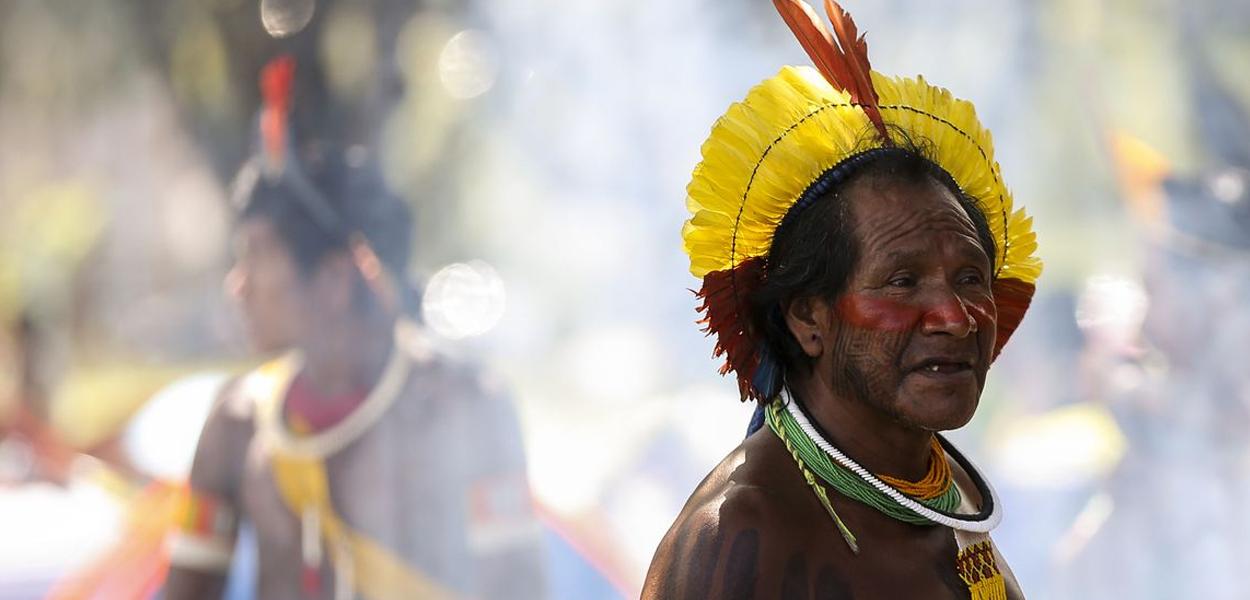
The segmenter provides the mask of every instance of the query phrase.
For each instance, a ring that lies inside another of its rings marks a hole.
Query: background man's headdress
[[[397,280],[404,274],[390,272],[375,250],[375,240],[370,240],[360,225],[344,217],[310,179],[299,159],[292,133],[291,120],[296,64],[293,57],[283,54],[267,63],[261,72],[260,83],[264,103],[259,115],[259,151],[243,168],[234,184],[236,197],[231,200],[237,210],[242,210],[252,189],[262,180],[286,188],[317,227],[326,236],[343,239],[349,250],[354,264],[366,284],[387,313],[398,314],[402,309],[401,292]],[[367,159],[362,157],[354,167],[364,168]],[[349,198],[350,202],[368,202],[370,198]]]
[[[865,40],[850,17],[835,1],[825,0],[825,7],[834,27],[831,33],[819,16],[803,0],[774,0],[775,5],[817,67],[783,67],[779,74],[754,87],[743,101],[733,104],[714,126],[687,188],[687,204],[692,216],[683,227],[684,248],[690,257],[692,274],[704,281],[698,295],[706,332],[717,335],[716,355],[727,357],[721,373],[736,372],[743,399],[762,395],[751,383],[761,363],[761,342],[750,330],[747,298],[763,281],[766,260],[776,229],[788,212],[826,172],[858,155],[892,145],[892,130],[931,144],[933,160],[983,208],[996,244],[993,290],[998,313],[998,334],[993,354],[997,355],[1027,311],[1041,267],[1031,218],[1015,207],[994,157],[991,137],[977,119],[972,104],[918,78],[893,78],[870,70]],[[873,142],[865,147],[863,136],[875,131]]]

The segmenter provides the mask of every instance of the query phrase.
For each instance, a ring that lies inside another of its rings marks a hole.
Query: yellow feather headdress
[[[996,243],[993,290],[999,314],[995,356],[1024,316],[1042,268],[1031,220],[1022,209],[1016,209],[994,158],[990,133],[978,122],[972,104],[918,78],[893,78],[870,70],[864,36],[858,36],[851,17],[831,0],[824,3],[834,27],[834,35],[803,0],[773,0],[778,9],[817,67],[787,67],[751,90],[743,101],[733,104],[714,126],[687,188],[690,217],[681,230],[692,274],[704,281],[698,296],[706,332],[717,335],[716,355],[728,358],[720,372],[736,371],[743,398],[758,396],[751,383],[760,362],[759,346],[747,323],[747,297],[760,284],[775,230],[798,199],[827,172],[848,159],[874,149],[891,146],[890,131],[901,131],[912,139],[931,143],[933,158],[967,194],[981,203]],[[876,129],[876,139],[865,148],[863,135]]]

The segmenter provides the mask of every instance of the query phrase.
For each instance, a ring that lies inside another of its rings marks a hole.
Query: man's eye
[[[896,276],[888,281],[888,286],[902,288],[911,287],[915,284],[915,280],[910,276]]]
[[[975,285],[982,284],[985,280],[981,274],[977,272],[969,272],[971,273],[966,273],[960,277],[958,281],[960,284]]]

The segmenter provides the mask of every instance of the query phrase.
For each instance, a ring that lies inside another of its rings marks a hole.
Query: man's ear
[[[333,252],[323,258],[318,267],[313,283],[313,293],[318,296],[314,299],[320,305],[336,312],[346,312],[352,309],[355,291],[355,284],[357,273],[350,256],[344,252]]]
[[[791,301],[783,309],[787,327],[806,355],[812,358],[821,356],[830,342],[829,338],[832,320],[832,307],[830,302],[818,297],[802,297]]]

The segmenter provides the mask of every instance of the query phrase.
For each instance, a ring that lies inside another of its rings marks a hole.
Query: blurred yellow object
[[[170,57],[170,82],[175,96],[185,105],[190,105],[214,118],[229,118],[234,109],[227,51],[227,43],[218,25],[208,10],[197,10],[198,4],[187,4],[189,16],[184,18],[173,41]]]
[[[365,599],[374,600],[409,598],[448,599],[457,597],[453,593],[408,565],[391,551],[372,539],[351,529],[338,515],[331,504],[328,481],[324,462],[320,459],[276,454],[272,461],[274,478],[286,504],[297,515],[315,514],[323,538],[335,553],[331,556],[338,573],[344,570],[343,562],[348,561],[351,565],[346,567],[355,590]]]
[[[61,292],[57,283],[64,280],[95,245],[104,230],[106,218],[93,188],[84,183],[72,180],[47,182],[16,195],[16,201],[6,209],[5,219],[0,222],[0,322],[6,321],[19,311],[42,296],[41,292]]]
[[[208,371],[240,372],[245,369],[243,365],[202,364],[182,365],[154,365],[121,362],[72,368],[53,393],[49,414],[51,425],[69,445],[80,449],[93,447],[118,434],[134,414],[158,391],[175,380],[193,373]]]
[[[1066,406],[1035,416],[1023,418],[991,427],[987,443],[1001,477],[1018,487],[1039,488],[1057,488],[1081,484],[1106,475],[1119,463],[1125,452],[1127,444],[1125,437],[1107,409],[1093,403],[1079,403]]]
[[[1171,165],[1162,153],[1142,140],[1123,131],[1111,133],[1110,143],[1117,173],[1117,179],[1128,201],[1127,205],[1132,216],[1140,222],[1151,225],[1159,223],[1165,218],[1161,184],[1171,172]]]

